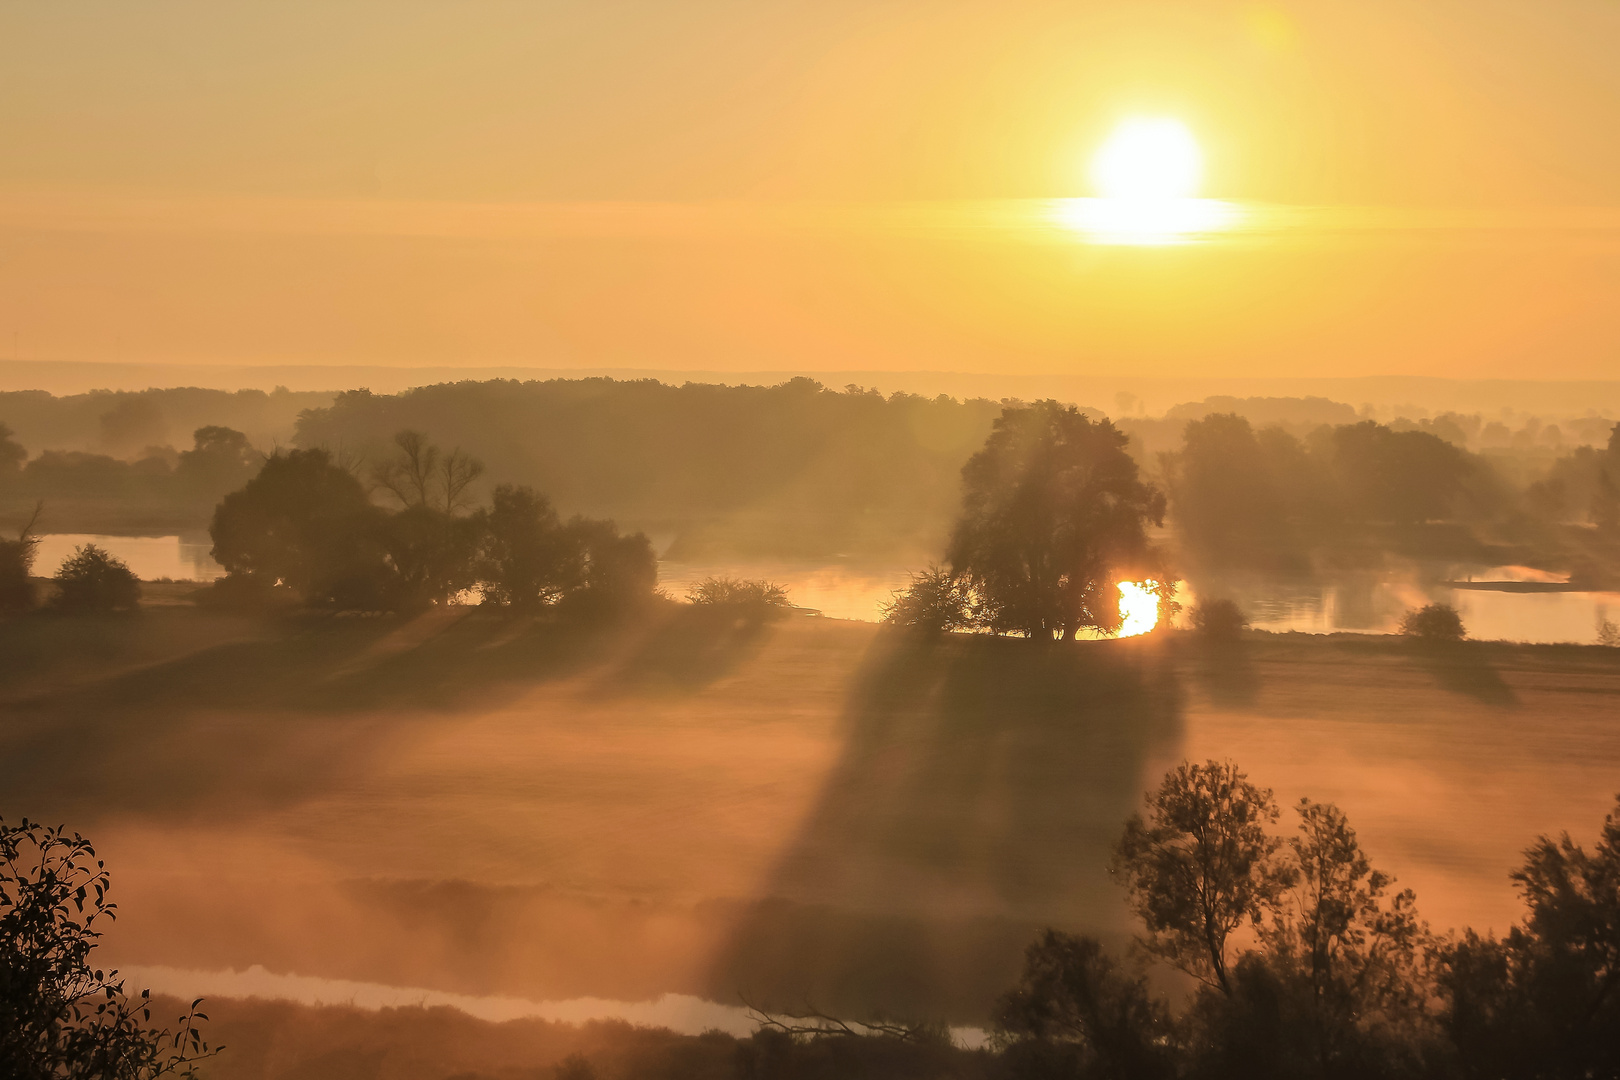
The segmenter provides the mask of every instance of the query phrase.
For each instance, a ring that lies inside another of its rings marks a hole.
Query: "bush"
[[[36,506],[30,521],[18,529],[17,540],[0,540],[0,612],[31,610],[35,602],[34,590],[30,578],[38,539],[31,534],[42,507]],[[6,430],[0,424],[0,442],[5,438]]]
[[[747,580],[710,576],[699,583],[687,593],[687,600],[696,607],[716,611],[723,611],[745,620],[759,622],[783,618],[792,608],[785,587],[762,580]]]
[[[1461,641],[1467,634],[1456,608],[1444,604],[1431,604],[1407,612],[1402,619],[1399,630],[1399,634],[1427,641],[1448,642]]]
[[[55,576],[57,591],[52,603],[60,609],[73,611],[102,612],[136,608],[141,593],[139,581],[124,562],[92,543],[77,548],[74,553],[63,561]]]
[[[0,818],[0,1076],[62,1080],[148,1080],[165,1075],[192,1076],[194,1062],[213,1054],[200,1034],[198,1022],[207,1019],[194,1002],[176,1032],[150,1027],[150,995],[129,996],[117,971],[98,970],[91,962],[105,923],[116,918],[116,906],[108,900],[109,876],[91,844],[81,836],[25,820],[14,826]]]
[[[968,584],[942,567],[932,566],[926,570],[912,573],[909,587],[894,591],[891,600],[880,604],[880,612],[885,623],[902,628],[927,633],[942,633],[973,626],[972,593]]]
[[[1202,602],[1195,606],[1191,614],[1191,622],[1197,632],[1215,640],[1235,640],[1249,625],[1249,621],[1235,602],[1229,599],[1216,599]]]

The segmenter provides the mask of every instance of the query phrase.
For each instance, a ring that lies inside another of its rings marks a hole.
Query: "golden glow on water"
[[[1122,619],[1118,637],[1128,637],[1148,633],[1156,627],[1159,616],[1159,598],[1154,589],[1158,583],[1150,580],[1145,582],[1122,581],[1117,584],[1120,594],[1119,609]]]

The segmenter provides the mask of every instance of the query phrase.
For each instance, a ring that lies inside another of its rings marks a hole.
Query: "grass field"
[[[200,969],[249,967],[475,994],[640,999],[670,992],[857,1011],[874,1007],[974,1024],[1016,973],[1022,944],[1042,924],[1123,934],[1129,925],[1105,864],[1122,822],[1165,768],[1185,758],[1232,757],[1288,804],[1305,795],[1342,804],[1377,863],[1417,889],[1421,910],[1437,926],[1507,926],[1517,912],[1507,873],[1537,833],[1567,829],[1589,838],[1620,788],[1620,649],[1479,644],[1433,653],[1396,638],[1257,634],[1220,651],[1185,633],[1047,648],[977,637],[918,645],[862,623],[800,617],[755,634],[697,620],[672,604],[627,630],[586,629],[454,609],[419,619],[314,618],[261,621],[169,605],[106,620],[33,617],[0,623],[0,813],[66,822],[95,839],[112,869],[122,918],[107,951],[126,963]]]

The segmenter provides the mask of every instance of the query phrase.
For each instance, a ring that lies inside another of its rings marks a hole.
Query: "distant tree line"
[[[254,475],[264,459],[242,432],[215,424],[195,429],[191,449],[176,452],[166,446],[150,448],[134,461],[87,451],[47,450],[31,458],[9,427],[0,423],[0,505],[15,510],[43,499],[51,504],[55,521],[102,526],[154,522],[168,527],[202,518],[219,499]]]
[[[612,522],[576,516],[564,522],[544,495],[523,486],[498,485],[486,506],[474,506],[470,486],[484,472],[480,462],[458,450],[445,453],[417,431],[396,433],[393,453],[365,469],[322,448],[277,452],[265,459],[256,476],[219,502],[210,528],[213,556],[228,572],[214,587],[214,599],[225,602],[291,602],[345,610],[416,611],[458,598],[530,611],[559,604],[600,608],[626,605],[653,594],[657,578],[656,556],[645,534],[621,534]],[[390,510],[372,501],[372,490],[381,491],[394,505]]]
[[[274,443],[262,425],[297,423],[292,445],[369,459],[392,453],[397,430],[430,430],[488,464],[490,482],[544,490],[559,503],[657,535],[675,559],[708,555],[884,555],[944,549],[949,538],[962,466],[981,448],[1001,410],[1019,403],[829,389],[805,378],[770,387],[662,384],[653,380],[559,379],[449,383],[386,396],[357,390],[335,396],[168,391],[74,396],[0,394],[0,415],[23,435],[0,429],[0,512],[15,514],[45,497],[57,524],[91,531],[202,526],[219,497],[244,483]],[[1168,499],[1166,513],[1189,563],[1291,571],[1374,563],[1386,552],[1459,561],[1515,561],[1569,571],[1599,587],[1620,575],[1620,448],[1606,431],[1607,446],[1582,446],[1562,455],[1550,425],[1511,433],[1499,423],[1456,414],[1379,424],[1323,399],[1212,399],[1151,419],[1134,417],[1115,424],[1140,469]],[[208,410],[219,417],[193,430],[191,450],[169,448],[178,421]],[[1575,425],[1584,439],[1608,422],[1591,417]],[[28,453],[38,445],[79,447]]]
[[[1171,514],[1189,557],[1207,566],[1245,566],[1268,570],[1301,571],[1322,563],[1375,562],[1380,551],[1481,562],[1528,561],[1572,570],[1598,584],[1614,575],[1620,530],[1620,441],[1612,438],[1606,450],[1583,447],[1554,465],[1551,477],[1520,490],[1488,460],[1426,430],[1399,430],[1371,421],[1320,427],[1302,439],[1276,425],[1257,431],[1237,414],[1216,414],[1186,423],[1182,449],[1162,455],[1161,466],[1169,487]],[[1572,518],[1595,527],[1589,532],[1559,528]]]
[[[775,386],[669,385],[652,380],[590,378],[524,382],[498,380],[437,385],[388,396],[353,390],[299,418],[296,445],[340,447],[369,456],[381,452],[400,428],[429,430],[484,460],[495,483],[528,484],[589,515],[612,518],[669,538],[671,558],[764,554],[799,557],[895,552],[938,545],[948,524],[961,465],[983,442],[1002,404],[847,388],[835,391],[803,377]]]

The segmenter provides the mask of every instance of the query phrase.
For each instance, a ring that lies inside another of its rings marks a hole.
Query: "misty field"
[[[975,1024],[1016,976],[1021,948],[1045,924],[1123,935],[1128,917],[1105,866],[1123,821],[1165,768],[1185,758],[1231,757],[1288,804],[1305,795],[1342,804],[1378,864],[1417,890],[1421,911],[1436,926],[1505,927],[1519,911],[1506,874],[1538,832],[1591,829],[1620,787],[1620,649],[1475,643],[1433,652],[1396,638],[1254,634],[1222,650],[1186,632],[1062,646],[962,635],[927,645],[864,623],[800,617],[755,632],[668,604],[631,629],[585,629],[452,607],[418,619],[315,617],[265,621],[158,603],[133,616],[0,623],[0,776],[11,806],[90,834],[111,866],[121,913],[108,959],[199,970],[248,968],[529,999],[650,998],[666,992],[853,1011],[876,1008]]]

